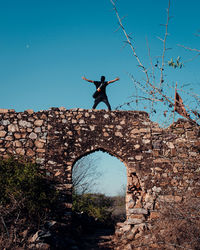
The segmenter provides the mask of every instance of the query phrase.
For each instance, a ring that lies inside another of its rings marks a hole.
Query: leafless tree
[[[175,99],[177,92],[184,93],[181,86],[173,86],[171,82],[168,82],[164,73],[164,69],[169,66],[173,66],[176,70],[180,70],[183,64],[178,56],[175,62],[173,58],[171,61],[166,62],[165,57],[166,53],[169,49],[167,46],[167,42],[169,22],[171,18],[170,15],[170,0],[168,2],[167,14],[166,23],[161,25],[165,27],[165,32],[163,38],[157,37],[162,42],[163,46],[161,56],[156,58],[156,62],[153,62],[151,55],[149,46],[147,40],[148,54],[150,61],[150,66],[145,66],[142,61],[142,58],[137,54],[134,43],[131,37],[127,32],[118,11],[117,5],[117,1],[110,0],[117,18],[119,24],[119,28],[123,31],[123,33],[126,38],[126,43],[130,48],[133,55],[135,57],[139,67],[145,75],[145,78],[141,80],[137,80],[132,74],[129,74],[131,79],[135,86],[136,91],[136,95],[132,96],[131,97],[130,101],[118,106],[117,109],[126,106],[126,105],[131,106],[132,102],[138,104],[141,100],[144,104],[144,108],[150,113],[150,115],[155,117],[157,113],[159,119],[161,114],[163,115],[163,121],[166,116],[165,120],[168,126],[174,118],[174,114],[178,112],[181,116],[184,114],[179,111],[181,110],[176,108],[176,105],[178,105],[182,108],[186,108],[187,112],[184,117],[192,122],[200,123],[200,112],[199,107],[200,99],[200,95],[192,93],[191,91],[185,91],[189,97],[189,105],[184,99],[184,106],[181,100]],[[199,53],[199,50],[194,50]],[[140,94],[138,97],[138,92]]]
[[[90,191],[94,192],[97,185],[98,180],[102,174],[98,169],[98,164],[97,164],[100,159],[99,158],[95,158],[93,155],[89,155],[84,157],[83,157],[76,162],[73,167],[72,175],[73,191],[79,194],[82,194],[92,192]]]

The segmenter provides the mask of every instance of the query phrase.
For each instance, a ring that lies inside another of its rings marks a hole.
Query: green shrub
[[[102,194],[85,194],[81,195],[73,194],[73,205],[72,210],[75,212],[83,212],[93,217],[99,221],[99,222],[106,223],[106,224],[111,221],[112,203],[113,203],[111,199]]]
[[[57,193],[51,184],[47,179],[44,172],[41,171],[38,165],[30,162],[25,162],[21,160],[16,160],[13,158],[7,159],[9,160],[0,159],[0,205],[4,207],[6,206],[13,205],[20,207],[20,209],[24,209],[30,215],[36,214],[52,208],[57,199]]]

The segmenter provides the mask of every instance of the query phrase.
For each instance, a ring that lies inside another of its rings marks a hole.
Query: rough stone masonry
[[[123,162],[127,169],[126,213],[127,217],[126,221],[122,224],[118,231],[122,233],[137,228],[142,230],[154,218],[159,217],[160,201],[173,202],[181,202],[188,193],[195,197],[200,197],[200,132],[199,127],[185,120],[178,120],[176,123],[165,129],[160,128],[157,124],[150,121],[147,113],[136,111],[121,111],[89,110],[77,109],[67,110],[63,107],[59,108],[52,108],[46,111],[34,112],[33,110],[29,110],[22,112],[15,112],[14,110],[0,109],[0,156],[5,158],[10,155],[21,156],[36,162],[46,169],[46,174],[58,181],[57,188],[61,190],[62,198],[63,219],[67,219],[70,215],[72,204],[72,172],[73,166],[78,159],[92,152],[99,150],[107,152],[111,155],[116,157]]]

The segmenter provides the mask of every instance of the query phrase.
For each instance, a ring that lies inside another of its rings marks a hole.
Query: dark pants
[[[99,96],[96,98],[95,99],[93,107],[93,109],[95,109],[97,105],[101,102],[104,102],[107,106],[109,111],[110,109],[111,111],[111,107],[108,100],[107,96],[100,96],[102,95]]]

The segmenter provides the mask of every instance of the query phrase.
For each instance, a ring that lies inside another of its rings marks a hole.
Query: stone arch
[[[97,150],[102,149],[121,160],[127,168],[128,187],[127,190],[127,203],[128,219],[134,219],[127,224],[131,225],[130,230],[140,223],[143,227],[143,217],[147,217],[146,222],[150,223],[153,218],[160,216],[159,211],[163,208],[160,201],[175,202],[181,202],[186,195],[186,193],[194,195],[199,198],[199,175],[200,161],[199,126],[196,125],[186,120],[179,120],[168,128],[164,129],[159,127],[159,125],[150,121],[147,113],[140,111],[113,111],[109,112],[104,110],[87,110],[79,109],[67,110],[63,108],[53,108],[49,110],[36,112],[29,110],[22,112],[15,112],[14,110],[0,109],[0,156],[6,158],[10,155],[25,157],[40,164],[45,169],[49,177],[55,178],[58,183],[58,188],[62,190],[62,214],[67,218],[71,216],[71,177],[73,164],[78,158]],[[123,230],[127,230],[126,226]]]
[[[84,153],[79,154],[75,160],[74,160],[72,164],[72,169],[73,167],[77,161],[81,159],[81,158],[91,154],[95,152],[101,151],[102,152],[108,153],[111,156],[115,157],[122,162],[125,166],[127,169],[127,164],[125,160],[121,159],[123,158],[121,157],[117,154],[118,153],[112,152],[112,150],[102,147],[97,146],[95,147],[91,146],[93,147],[88,148]]]
[[[137,171],[131,172],[129,168],[131,164],[127,161],[123,159],[115,152],[114,152],[110,149],[105,148],[97,146],[95,147],[92,146],[83,153],[79,154],[76,159],[72,162],[72,170],[73,172],[73,167],[76,163],[79,160],[83,157],[84,157],[91,154],[92,153],[100,151],[103,152],[107,153],[111,156],[116,158],[122,162],[126,168],[126,176],[127,180],[126,189],[126,193],[125,197],[126,201],[126,219],[135,222],[135,217],[137,222],[138,217],[138,213],[140,213],[139,208],[143,207],[142,206],[142,200],[145,193],[143,186],[141,183],[142,182],[137,173]],[[138,208],[134,210],[134,215],[132,215],[132,212],[135,206]]]
[[[100,152],[105,153],[109,156],[116,159],[124,165],[119,167],[123,168],[123,172],[125,172],[124,180],[126,179],[126,185],[125,200],[125,204],[123,206],[125,218],[124,216],[125,221],[127,219],[127,215],[129,214],[127,210],[126,201],[126,197],[128,185],[128,181],[127,174],[128,170],[127,167],[127,163],[115,152],[114,152],[110,149],[106,149],[103,147],[96,146],[94,149],[94,147],[90,147],[93,149],[87,150],[83,153],[83,152],[79,155],[77,157],[73,162],[72,167],[72,173],[73,173],[73,168],[76,163],[81,159],[84,157],[88,156],[96,152]],[[118,187],[121,187],[119,181],[118,185],[119,183]],[[73,174],[72,174],[72,178],[73,178]],[[109,166],[108,167],[109,169]],[[102,185],[103,187],[103,184]],[[73,203],[73,200],[72,201]]]

